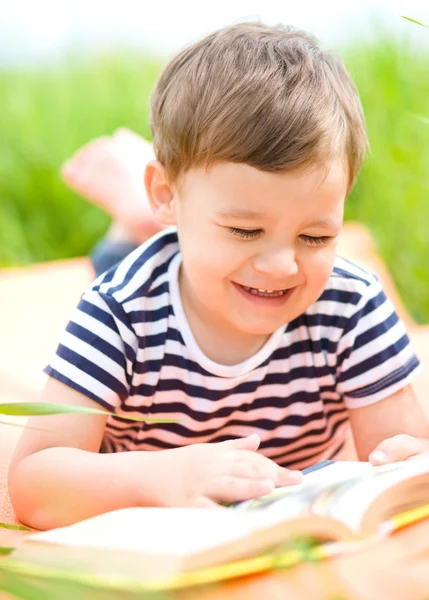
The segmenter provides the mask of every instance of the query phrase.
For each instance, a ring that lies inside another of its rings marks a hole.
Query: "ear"
[[[150,161],[147,165],[145,170],[144,181],[148,200],[154,215],[158,221],[165,225],[176,225],[175,202],[175,193],[170,183],[164,166],[158,161]]]

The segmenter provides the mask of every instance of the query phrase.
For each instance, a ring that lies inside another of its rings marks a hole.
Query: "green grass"
[[[386,261],[392,275],[409,310],[419,322],[429,322],[429,265],[427,258],[429,251],[429,124],[419,117],[429,117],[429,79],[427,73],[429,55],[412,53],[405,44],[398,45],[385,36],[372,45],[356,45],[349,49],[345,56],[347,64],[360,92],[365,112],[371,147],[371,151],[354,191],[346,204],[346,218],[360,220],[368,225],[375,237],[381,254]]]
[[[109,133],[119,126],[126,125],[148,137],[148,96],[160,69],[160,61],[143,58],[134,54],[118,52],[114,55],[100,57],[86,63],[78,60],[65,62],[57,66],[40,70],[0,72],[0,124],[2,143],[0,149],[0,266],[20,265],[46,260],[85,255],[107,227],[108,219],[104,214],[68,190],[59,178],[59,167],[76,149],[93,137]]]
[[[68,190],[61,181],[58,172],[61,163],[80,146],[95,136],[111,133],[116,127],[127,126],[148,137],[148,97],[162,62],[135,53],[119,52],[88,60],[68,60],[54,67],[28,71],[18,70],[0,72],[0,126],[2,142],[0,149],[0,266],[21,265],[47,260],[85,255],[107,227],[108,219],[103,213]],[[360,91],[366,115],[372,151],[353,194],[347,202],[346,218],[359,220],[369,225],[409,310],[419,322],[429,322],[429,236],[427,232],[429,221],[429,125],[418,119],[419,115],[429,118],[429,80],[427,73],[429,54],[411,52],[405,42],[395,42],[387,36],[380,35],[371,42],[355,41],[343,54]],[[415,26],[410,23],[410,35]]]

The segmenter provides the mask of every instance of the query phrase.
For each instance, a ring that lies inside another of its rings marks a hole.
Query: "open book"
[[[329,542],[356,541],[386,535],[407,524],[429,516],[429,460],[423,458],[381,467],[372,467],[369,463],[349,462],[330,462],[325,466],[307,473],[299,486],[279,488],[269,495],[221,509],[165,508],[134,507],[113,511],[70,526],[28,535],[10,559],[18,564],[35,564],[68,572],[76,571],[93,579],[99,577],[113,586],[127,580],[127,588],[166,588],[185,583],[196,583],[244,574],[273,566],[282,557],[279,564],[289,564],[298,558],[289,541],[298,538],[310,538],[324,544],[317,556],[326,556],[344,548],[344,544],[325,544]]]

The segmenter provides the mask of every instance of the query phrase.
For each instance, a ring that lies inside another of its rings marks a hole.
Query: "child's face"
[[[260,336],[266,336],[301,314],[319,298],[332,271],[338,236],[342,227],[344,202],[348,183],[348,175],[346,165],[340,160],[327,169],[321,169],[310,172],[288,172],[276,173],[264,172],[244,164],[224,163],[215,164],[208,169],[193,169],[184,174],[176,188],[172,202],[175,220],[177,224],[183,260],[180,283],[185,309],[192,310],[200,320],[220,332]]]

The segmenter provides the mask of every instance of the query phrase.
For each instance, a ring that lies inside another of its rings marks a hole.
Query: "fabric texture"
[[[377,402],[410,383],[419,365],[404,328],[376,277],[344,259],[337,258],[333,272],[321,297],[303,314],[274,333],[259,352],[241,364],[228,366],[215,363],[202,353],[193,336],[181,303],[178,281],[181,259],[176,230],[166,230],[131,253],[118,265],[100,276],[83,296],[62,337],[55,356],[45,372],[119,415],[141,415],[156,419],[173,419],[171,423],[138,423],[114,417],[108,419],[101,451],[154,450],[201,442],[216,442],[257,432],[261,438],[261,452],[285,467],[303,468],[322,460],[338,456],[346,438],[348,419],[347,410]]]

